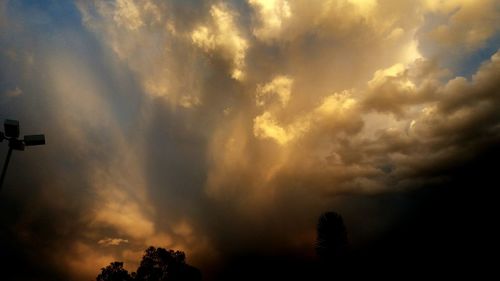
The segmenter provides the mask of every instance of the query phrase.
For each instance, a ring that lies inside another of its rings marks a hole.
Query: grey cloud
[[[248,3],[230,3],[211,14],[218,1],[132,1],[133,11],[120,10],[126,1],[77,1],[82,27],[70,27],[54,36],[36,35],[29,25],[21,33],[2,25],[0,50],[1,94],[18,86],[24,93],[14,99],[0,99],[2,118],[13,115],[21,121],[23,133],[46,133],[48,145],[14,155],[5,191],[1,193],[2,224],[9,230],[1,235],[24,250],[18,257],[35,264],[35,256],[48,261],[46,276],[86,280],[95,276],[99,268],[115,259],[124,260],[130,271],[148,244],[185,250],[193,264],[209,272],[241,253],[271,254],[277,252],[311,254],[316,217],[325,210],[339,208],[353,224],[353,236],[365,241],[388,227],[400,215],[374,197],[446,181],[457,167],[475,157],[475,152],[488,149],[499,137],[498,52],[470,78],[460,78],[441,66],[439,59],[408,54],[423,20],[417,1],[387,1],[371,7],[358,7],[353,1],[331,1],[331,7],[324,7],[320,1],[277,1],[290,6],[290,15],[283,18],[282,27],[268,30],[259,9]],[[266,93],[281,98],[257,101],[258,92],[277,77],[286,77],[292,81],[287,94]],[[193,41],[193,32],[205,26],[208,33]],[[368,222],[360,218],[369,213],[377,218]],[[101,247],[98,242],[120,244],[115,247]],[[259,133],[255,133],[256,120],[262,121]],[[233,76],[235,68],[245,73],[240,77]],[[400,63],[393,73],[385,70]]]

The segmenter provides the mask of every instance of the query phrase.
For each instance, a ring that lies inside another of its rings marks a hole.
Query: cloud
[[[277,76],[270,82],[266,84],[262,85],[258,85],[257,89],[256,100],[257,105],[261,106],[265,105],[267,99],[273,98],[268,96],[277,95],[280,103],[284,108],[290,100],[291,89],[293,82],[293,80],[285,76]]]
[[[7,5],[7,1],[2,1],[0,4],[0,15],[2,16],[0,20],[0,28],[4,28],[7,22],[5,13]]]
[[[139,28],[144,25],[144,22],[142,21],[139,9],[133,1],[125,0],[118,0],[116,3],[116,10],[113,18],[119,26],[121,25],[130,30],[135,30]]]
[[[273,39],[279,37],[282,27],[284,24],[283,22],[289,19],[292,15],[289,3],[285,0],[274,0],[268,1],[264,0],[249,0],[248,3],[256,10],[257,14],[257,19],[260,23],[258,27],[253,30],[253,34],[258,38],[262,40],[268,40]]]
[[[196,28],[191,34],[191,38],[194,44],[201,48],[206,52],[218,51],[223,57],[227,55],[232,65],[231,76],[235,79],[240,80],[244,78],[244,73],[246,49],[248,48],[248,43],[241,35],[235,22],[235,13],[230,10],[228,6],[221,4],[216,5],[212,5],[210,9],[211,23],[208,25],[203,25]]]
[[[416,35],[420,43],[419,48],[420,52],[429,58],[437,59],[444,66],[469,74],[472,74],[478,65],[488,57],[483,54],[489,54],[496,51],[496,46],[498,46],[499,18],[500,12],[498,5],[495,1],[466,1],[458,0],[439,3],[432,1],[427,1],[423,2],[423,8],[426,19]]]
[[[450,47],[454,50],[470,51],[484,45],[488,39],[494,36],[498,31],[499,22],[498,17],[500,12],[495,1],[468,1],[459,0],[455,1],[447,1],[443,3],[437,3],[433,1],[425,1],[424,8],[439,17],[446,17],[442,22],[436,22],[432,29],[425,33],[423,40],[427,40],[434,42],[434,46],[443,49]]]
[[[15,88],[11,90],[7,91],[5,95],[8,97],[17,97],[21,95],[22,95],[22,90],[18,87]]]
[[[117,246],[123,243],[128,243],[129,241],[125,239],[117,238],[104,238],[106,239],[102,239],[97,242],[99,245],[112,246]]]
[[[462,76],[453,65],[442,62],[455,61],[457,54],[467,57],[486,48],[498,34],[493,1],[256,1],[76,1],[76,6],[64,4],[42,11],[35,5],[0,3],[0,13],[10,13],[0,20],[0,115],[20,119],[23,133],[45,132],[49,145],[16,154],[11,165],[24,170],[11,170],[1,197],[1,223],[7,230],[0,241],[34,251],[36,258],[46,261],[47,275],[76,280],[93,279],[99,269],[115,259],[126,261],[127,269],[133,270],[145,247],[151,244],[186,251],[189,261],[205,270],[217,268],[236,255],[244,253],[298,252],[307,255],[314,236],[311,231],[319,212],[339,207],[355,222],[355,237],[372,238],[398,216],[397,210],[381,216],[374,227],[364,219],[370,213],[382,210],[372,198],[443,182],[455,176],[454,171],[474,158],[477,151],[486,151],[499,138],[500,120],[497,76],[500,72],[499,50],[493,50],[469,76]],[[23,20],[41,12],[47,23],[43,25]],[[36,259],[25,251],[19,254],[19,261],[35,264]]]

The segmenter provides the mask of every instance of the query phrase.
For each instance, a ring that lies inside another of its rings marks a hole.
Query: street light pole
[[[7,119],[4,124],[5,133],[0,131],[0,142],[3,142],[4,139],[8,140],[9,144],[9,147],[5,162],[4,163],[0,180],[0,191],[1,191],[11,156],[13,150],[25,151],[25,146],[45,145],[45,135],[27,135],[22,139],[18,139],[19,135],[19,122],[15,120],[11,120]]]
[[[3,184],[7,168],[8,168],[8,166],[12,152],[13,149],[10,147],[9,147],[5,162],[4,163],[0,180],[0,191],[1,191]]]

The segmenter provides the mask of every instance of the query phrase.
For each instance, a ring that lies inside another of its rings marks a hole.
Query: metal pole
[[[1,191],[3,184],[6,172],[9,162],[12,153],[12,149],[10,146],[9,148],[6,159],[4,163],[0,180],[0,191]]]

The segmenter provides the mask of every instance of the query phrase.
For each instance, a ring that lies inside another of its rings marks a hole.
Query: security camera
[[[19,122],[16,120],[12,120],[6,119],[4,123],[5,135],[6,136],[11,138],[15,138],[19,137],[20,130],[19,129]]]
[[[38,134],[40,135],[25,135],[24,138],[24,144],[27,146],[44,145],[45,143],[45,136],[42,134]]]

